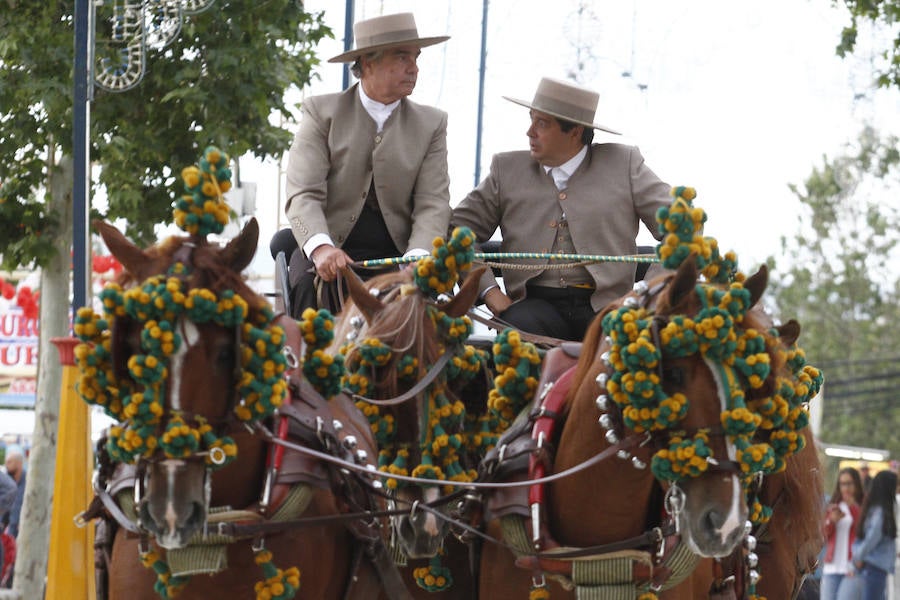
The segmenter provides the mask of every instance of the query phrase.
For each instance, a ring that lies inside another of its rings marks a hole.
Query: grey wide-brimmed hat
[[[448,40],[450,36],[419,37],[413,14],[409,13],[398,13],[371,18],[354,23],[354,38],[357,47],[332,58],[327,62],[336,63],[354,62],[360,55],[393,47],[410,45],[420,47],[424,47],[440,43]]]
[[[503,96],[507,100],[540,112],[546,113],[558,118],[610,133],[620,135],[621,133],[605,126],[593,122],[599,99],[599,93],[576,85],[570,82],[544,77],[539,83],[532,102]]]

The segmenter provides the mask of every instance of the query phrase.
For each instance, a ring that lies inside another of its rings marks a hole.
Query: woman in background
[[[862,600],[884,600],[887,579],[887,575],[894,572],[895,564],[897,524],[895,518],[895,494],[898,480],[896,472],[885,470],[880,472],[873,478],[871,488],[864,500],[856,531],[856,538],[852,545],[852,558],[854,569],[859,577],[862,591]]]
[[[821,600],[852,600],[858,596],[856,582],[850,577],[852,570],[850,551],[855,538],[855,531],[863,500],[863,489],[860,474],[855,468],[848,467],[840,470],[833,493],[826,508],[824,527],[824,535],[826,539],[826,549],[820,595]]]

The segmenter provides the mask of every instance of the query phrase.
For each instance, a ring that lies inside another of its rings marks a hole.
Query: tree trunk
[[[62,371],[57,350],[50,339],[70,335],[70,286],[74,174],[72,157],[64,156],[57,165],[50,167],[48,186],[50,191],[49,210],[58,217],[59,227],[55,234],[56,255],[42,271],[40,293],[40,337],[35,422],[21,521],[14,575],[14,591],[23,599],[42,599],[44,592],[47,566],[55,465],[57,432],[61,391]]]

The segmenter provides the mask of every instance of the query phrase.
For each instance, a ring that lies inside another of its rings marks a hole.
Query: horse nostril
[[[201,524],[205,521],[205,513],[203,505],[195,501],[192,505],[192,510],[190,515],[184,524],[188,525]]]
[[[722,528],[727,517],[715,509],[711,509],[704,515],[704,521],[709,528],[710,529],[716,531]]]

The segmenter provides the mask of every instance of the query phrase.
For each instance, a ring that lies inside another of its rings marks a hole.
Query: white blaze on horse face
[[[178,516],[175,504],[176,476],[178,469],[185,465],[184,461],[170,459],[163,462],[166,472],[166,480],[167,484],[166,488],[165,519],[168,528],[166,537],[170,537],[174,539],[177,535],[178,521]]]
[[[746,518],[742,513],[743,491],[736,473],[731,475],[732,493],[731,504],[726,519],[718,530],[719,535],[724,545],[733,532],[742,527]],[[714,362],[704,357],[704,361],[716,382],[717,391],[720,402],[721,412],[728,410],[728,403],[730,396],[727,384],[720,376],[720,372]],[[725,443],[729,460],[736,462],[737,456],[737,449],[730,437],[725,435]]]
[[[184,364],[187,353],[199,340],[199,330],[193,322],[185,319],[181,321],[180,330],[182,341],[178,349],[172,356],[170,361],[171,383],[169,394],[169,405],[170,409],[176,411],[181,410],[181,389],[184,373]]]
[[[424,524],[425,531],[432,536],[439,536],[441,532],[437,517],[433,513],[429,511]],[[423,500],[425,504],[430,505],[438,500],[440,496],[439,489],[435,486],[428,486],[423,489]]]

